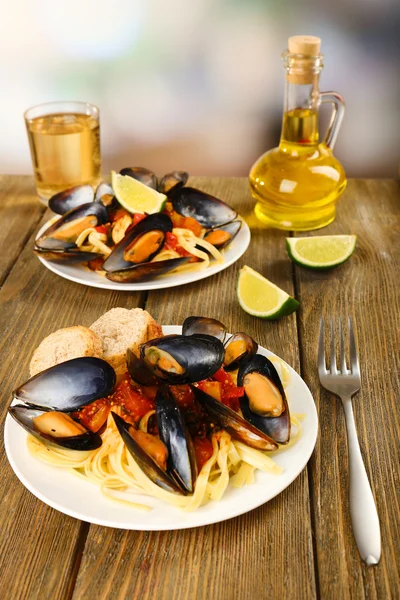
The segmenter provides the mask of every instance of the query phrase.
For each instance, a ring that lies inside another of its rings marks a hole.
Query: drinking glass
[[[83,102],[66,102],[61,101],[42,104],[28,109],[24,114],[32,160],[37,191],[40,200],[46,205],[50,197],[61,191],[74,186],[88,184],[96,187],[100,181],[101,171],[99,110],[96,106]]]

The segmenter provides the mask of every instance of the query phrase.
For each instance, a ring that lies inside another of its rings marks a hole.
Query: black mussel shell
[[[139,167],[133,167],[131,168],[124,168],[120,170],[120,175],[128,176],[139,181],[145,185],[157,191],[158,183],[155,173],[145,168]]]
[[[138,357],[128,348],[126,352],[126,360],[128,372],[133,381],[141,385],[146,386],[154,386],[160,383],[159,379],[149,370],[146,364],[142,359]]]
[[[47,260],[52,262],[56,262],[72,264],[85,263],[91,260],[99,258],[103,258],[103,255],[99,253],[81,251],[77,249],[65,250],[48,250],[41,248],[34,248],[34,252],[39,256]]]
[[[199,333],[214,336],[222,342],[224,341],[227,331],[226,327],[218,320],[206,317],[196,316],[190,316],[185,319],[182,328],[182,334],[186,336]]]
[[[238,368],[241,363],[249,357],[256,354],[258,349],[258,345],[252,337],[243,332],[236,332],[225,344],[225,350],[224,367],[226,371],[232,371]]]
[[[217,249],[221,250],[231,243],[240,230],[243,222],[239,220],[235,220],[231,222],[217,228],[212,229],[206,232],[203,239],[213,244]],[[215,239],[215,234],[220,231],[227,233],[226,239],[222,239],[222,241],[214,243],[212,240]]]
[[[52,196],[49,200],[48,204],[50,209],[57,214],[63,215],[71,210],[81,206],[81,205],[93,202],[94,196],[93,188],[89,185],[83,185],[77,186],[62,191]]]
[[[79,435],[67,437],[54,437],[40,432],[35,429],[33,423],[33,418],[37,417],[46,412],[38,409],[21,405],[16,405],[9,408],[8,411],[15,421],[29,433],[47,444],[58,447],[57,446],[72,450],[85,451],[95,450],[102,445],[102,440],[99,434],[88,431]]]
[[[101,201],[102,197],[105,196],[114,196],[114,192],[112,186],[108,183],[104,182],[100,183],[96,190],[95,197],[96,198],[94,198],[96,202]]]
[[[120,271],[128,267],[130,268],[135,264],[125,260],[124,255],[126,248],[137,238],[143,234],[155,230],[160,231],[164,233],[172,231],[173,225],[169,216],[162,213],[155,213],[147,216],[136,225],[127,231],[123,239],[116,245],[111,253],[103,264],[103,269],[109,272]],[[145,263],[149,262],[162,250],[164,240],[156,251],[146,258]]]
[[[246,420],[264,432],[278,443],[285,444],[289,442],[291,426],[289,407],[284,389],[278,373],[270,360],[262,355],[256,354],[241,364],[239,368],[238,377],[238,385],[243,386],[245,376],[253,372],[257,372],[269,379],[275,385],[282,397],[284,409],[280,416],[263,416],[254,412],[250,407],[248,399],[246,395],[240,401],[242,412]]]
[[[182,186],[173,188],[169,194],[169,199],[171,200],[174,210],[183,216],[195,218],[202,226],[208,229],[221,226],[234,220],[237,216],[237,212],[222,201],[215,197],[199,190],[189,187]]]
[[[244,419],[237,413],[226,405],[207,394],[195,386],[191,386],[196,398],[200,404],[213,419],[234,438],[253,448],[268,451],[276,450],[279,447],[273,439]]]
[[[173,478],[163,471],[159,466],[142,448],[130,434],[130,429],[132,425],[124,421],[120,416],[113,412],[112,413],[113,417],[119,432],[128,450],[141,469],[152,482],[169,492],[173,493],[184,494],[179,485],[175,482]]]
[[[189,177],[188,173],[184,171],[174,171],[164,175],[159,182],[158,189],[159,193],[168,194],[173,189],[179,186],[180,187],[184,186],[187,182]]]
[[[57,249],[64,250],[68,248],[75,247],[75,240],[58,240],[51,236],[54,234],[62,227],[68,223],[86,217],[94,216],[92,226],[96,226],[108,222],[108,215],[106,207],[101,202],[89,202],[91,203],[84,204],[66,213],[46,230],[39,239],[36,240],[36,246],[43,249],[55,250]],[[90,227],[89,223],[86,227]]]
[[[116,375],[114,369],[104,360],[93,357],[82,357],[73,359],[54,366],[36,375],[13,391],[13,396],[19,400],[31,406],[42,409],[64,412],[71,412],[99,398],[107,397],[112,391],[116,382]]]
[[[161,261],[148,262],[116,271],[106,273],[106,278],[115,282],[125,283],[140,282],[155,278],[176,269],[186,263],[190,261],[191,257],[180,257]]]
[[[168,450],[168,457],[167,462],[168,470],[180,486],[190,494],[194,492],[194,487],[197,476],[197,463],[193,444],[182,415],[174,397],[166,386],[163,389],[158,391],[155,399],[157,423],[160,438],[166,446]]]
[[[213,336],[198,334],[194,334],[190,336],[178,335],[169,335],[149,341],[142,345],[140,349],[140,356],[144,360],[151,371],[159,378],[171,384],[182,384],[191,383],[205,379],[212,376],[222,365],[224,356],[224,348],[222,342]],[[181,368],[181,373],[170,371],[166,371],[149,361],[148,352],[149,348],[155,348],[173,359]]]
[[[77,245],[73,242],[69,242],[49,237],[42,237],[36,241],[35,251],[36,250],[55,252],[59,252],[76,249],[77,251]]]

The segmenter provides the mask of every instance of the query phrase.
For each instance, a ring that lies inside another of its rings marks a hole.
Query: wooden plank
[[[236,519],[211,526],[186,531],[164,532],[126,532],[91,526],[77,580],[74,596],[77,600],[95,597],[105,598],[216,599],[237,600],[251,598],[315,598],[315,590],[312,540],[309,509],[307,474],[304,470],[300,477],[280,496],[262,507]],[[285,255],[283,233],[267,232],[254,222],[251,247],[240,261],[220,274],[185,287],[150,293],[146,307],[159,322],[166,324],[181,324],[184,318],[192,314],[200,314],[218,318],[225,322],[229,329],[246,331],[298,369],[297,336],[294,316],[275,323],[258,320],[247,315],[240,309],[235,296],[235,286],[239,268],[245,263],[260,271],[288,291],[292,292],[292,267]],[[239,209],[253,223],[251,212],[253,203],[249,194],[247,181],[243,179],[210,180],[196,179],[192,183],[222,198]]]
[[[3,441],[3,425],[12,390],[28,376],[28,366],[32,352],[42,338],[58,328],[79,324],[89,325],[107,310],[115,306],[131,307],[143,305],[145,294],[126,292],[118,293],[90,288],[64,280],[47,270],[32,252],[35,230],[0,291],[0,329],[2,333],[0,344],[1,405],[0,412],[0,471],[2,479],[0,490],[0,597],[5,600],[19,598],[69,598],[72,590],[83,544],[88,528],[87,524],[66,516],[45,505],[28,492],[16,478],[5,456]],[[49,212],[44,215],[43,222],[51,216]]]
[[[10,176],[0,175],[0,218],[2,225],[2,234],[0,238],[0,286],[3,283],[30,235],[46,209],[37,199],[33,179],[26,176]]]
[[[350,261],[334,270],[319,273],[296,267],[297,290],[301,305],[299,316],[304,376],[318,403],[321,435],[311,462],[311,488],[315,527],[315,541],[321,598],[398,598],[400,589],[399,465],[400,367],[399,359],[400,325],[399,301],[400,243],[400,215],[397,183],[393,181],[365,181],[351,181],[339,205],[337,220],[321,232],[314,234],[358,234],[357,248]],[[362,390],[353,400],[355,418],[361,449],[378,508],[382,533],[382,559],[378,567],[366,567],[360,560],[352,534],[348,500],[348,466],[344,415],[339,401],[320,389],[317,373],[316,354],[320,315],[352,316],[359,349],[362,379]]]

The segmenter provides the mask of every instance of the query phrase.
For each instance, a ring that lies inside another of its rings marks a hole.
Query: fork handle
[[[379,519],[374,499],[363,461],[357,435],[352,406],[351,397],[342,397],[343,408],[345,413],[348,442],[349,461],[350,481],[350,511],[353,531],[357,546],[362,559],[369,565],[373,565],[379,562],[381,554],[381,541]]]

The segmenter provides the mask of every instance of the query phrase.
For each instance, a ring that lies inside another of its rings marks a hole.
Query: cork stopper
[[[321,38],[315,36],[303,35],[299,35],[290,37],[288,41],[288,49],[290,53],[296,54],[300,54],[308,56],[317,56],[320,54],[321,42]]]
[[[290,83],[301,84],[316,84],[318,80],[318,74],[320,69],[316,72],[315,65],[316,61],[319,61],[322,68],[322,56],[320,55],[321,41],[320,37],[305,35],[292,36],[288,40],[288,61],[286,78]],[[296,55],[291,57],[290,55]]]

